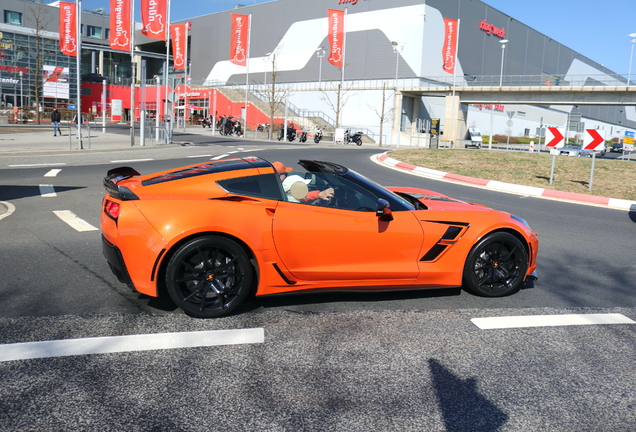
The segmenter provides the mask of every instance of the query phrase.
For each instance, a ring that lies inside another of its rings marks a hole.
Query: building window
[[[109,35],[110,31],[107,27],[105,30],[104,37],[104,39],[108,40],[109,39]]]
[[[93,38],[102,39],[102,29],[103,28],[94,26],[88,25],[87,25],[87,36]]]
[[[4,23],[8,24],[17,25],[22,25],[22,13],[5,10],[4,13]]]

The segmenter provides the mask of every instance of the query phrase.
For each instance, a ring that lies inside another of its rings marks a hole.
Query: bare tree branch
[[[35,105],[37,124],[41,123],[40,101],[43,85],[43,43],[42,36],[52,19],[49,10],[42,5],[37,3],[27,6],[27,12],[25,19],[31,22],[34,36],[35,36],[35,51],[34,55],[36,64],[34,77]]]
[[[392,95],[386,96],[386,81],[383,84],[381,109],[379,112],[376,107],[372,106],[371,104],[367,104],[369,108],[371,108],[379,118],[380,122],[380,135],[379,146],[381,147],[383,143],[383,126],[385,122],[391,120],[393,116],[394,108],[387,110],[385,109],[386,103]]]

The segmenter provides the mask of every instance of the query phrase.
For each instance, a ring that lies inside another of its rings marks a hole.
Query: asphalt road
[[[524,328],[482,330],[470,320],[476,317],[618,313],[636,321],[636,269],[633,260],[636,215],[628,212],[497,192],[418,177],[379,165],[370,158],[381,151],[376,148],[269,144],[194,136],[192,146],[99,153],[0,158],[0,201],[11,203],[16,211],[0,220],[0,261],[0,344],[171,332],[263,328],[263,343],[68,356],[0,362],[0,431],[74,430],[207,431],[363,431],[378,430],[519,431],[538,430],[563,431],[636,430],[635,351],[636,326],[627,324]],[[540,237],[539,280],[513,296],[499,299],[480,298],[455,289],[397,293],[338,293],[282,296],[250,301],[234,316],[211,320],[196,320],[185,316],[170,303],[135,294],[115,279],[102,256],[99,231],[76,231],[52,212],[66,209],[97,228],[105,170],[127,164],[144,173],[199,162],[223,154],[254,155],[292,165],[300,158],[338,161],[385,185],[419,186],[516,214],[527,220]],[[67,162],[64,167],[7,168],[11,164]],[[52,185],[56,196],[43,196],[42,184]],[[45,177],[53,168],[62,169],[53,177]]]

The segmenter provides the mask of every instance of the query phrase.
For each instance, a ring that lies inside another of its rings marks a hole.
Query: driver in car
[[[291,201],[305,203],[311,203],[319,199],[329,202],[334,195],[334,189],[330,188],[320,191],[316,190],[312,191],[308,191],[307,185],[311,180],[302,178],[301,176],[296,175],[288,176],[288,173],[293,171],[293,169],[284,165],[280,162],[273,162],[272,164],[280,176],[281,181],[286,194]],[[293,195],[302,194],[301,185],[293,187],[296,183],[301,182],[304,186],[304,198],[297,198]],[[292,189],[299,189],[294,191],[292,195]]]

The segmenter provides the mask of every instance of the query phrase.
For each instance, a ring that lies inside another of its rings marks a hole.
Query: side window
[[[293,199],[288,197],[288,201],[299,202],[303,204],[315,205],[347,210],[369,212],[374,212],[377,204],[377,197],[374,193],[351,181],[339,176],[323,173],[315,173],[303,180],[306,184],[304,198],[295,195]],[[332,196],[327,200],[320,198],[319,193],[332,189]],[[288,196],[293,194],[291,188],[286,181],[283,181],[283,188]],[[286,180],[291,178],[293,176],[289,176]],[[297,188],[301,190],[304,188]]]
[[[281,193],[280,184],[275,174],[266,174],[262,175],[236,178],[218,181],[219,185],[228,192],[235,194],[275,200],[282,200],[283,198]]]

